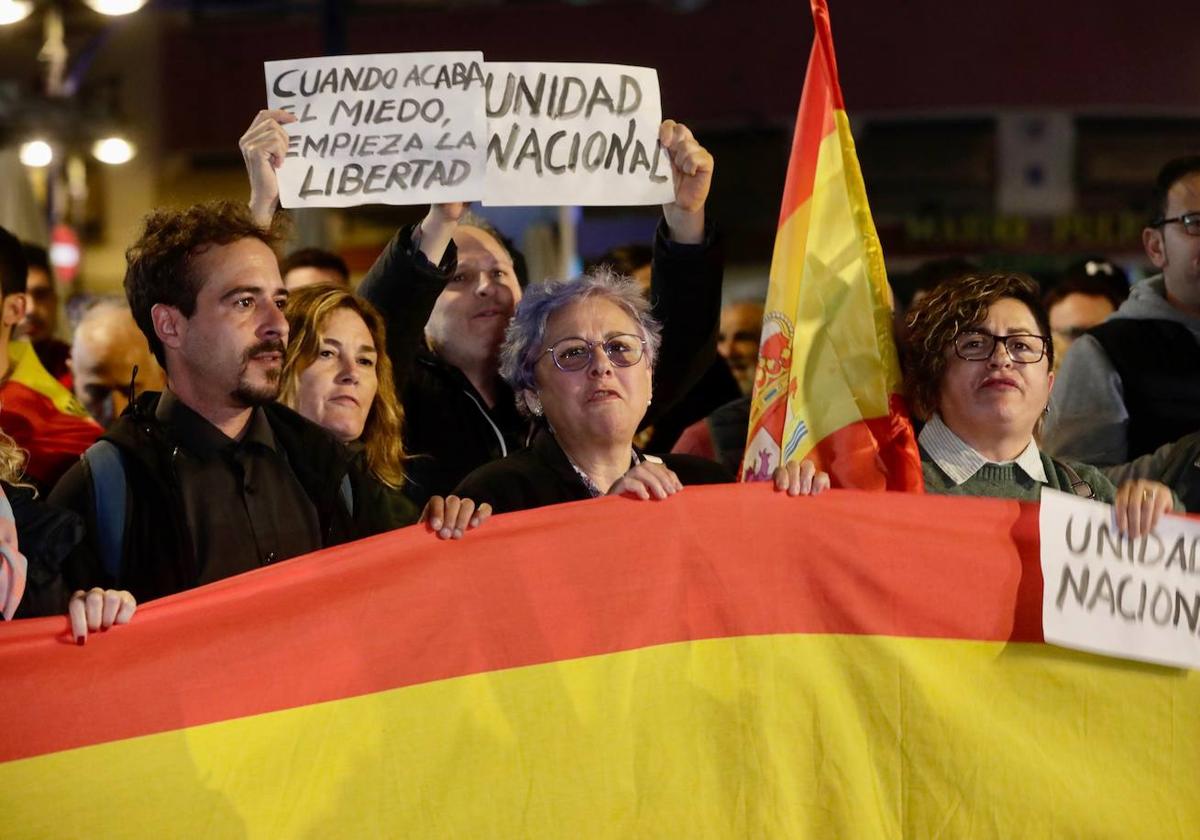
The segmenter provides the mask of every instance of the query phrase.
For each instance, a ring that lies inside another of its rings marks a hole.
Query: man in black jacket
[[[386,529],[389,523],[368,492],[352,492],[365,480],[351,465],[350,454],[321,428],[275,402],[289,328],[281,310],[287,298],[273,249],[275,234],[258,226],[244,207],[222,201],[177,211],[158,211],[148,217],[142,237],[129,249],[125,288],[134,317],[167,374],[168,388],[162,394],[144,393],[104,436],[120,453],[126,499],[122,548],[115,566],[100,544],[101,533],[115,526],[97,513],[94,471],[88,460],[80,462],[59,482],[50,500],[83,515],[89,536],[64,563],[61,578],[66,591],[116,585],[142,602]],[[107,603],[87,604],[90,613],[111,609]],[[101,598],[79,591],[72,599]]]

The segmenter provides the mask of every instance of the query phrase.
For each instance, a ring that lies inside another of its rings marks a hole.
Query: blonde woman
[[[365,491],[384,494],[395,527],[416,523],[418,511],[399,491],[405,480],[402,435],[403,412],[395,393],[383,322],[375,308],[343,287],[320,283],[292,291],[285,310],[289,325],[289,338],[282,376],[280,401],[311,421],[317,423],[355,451],[361,471],[379,484]]]

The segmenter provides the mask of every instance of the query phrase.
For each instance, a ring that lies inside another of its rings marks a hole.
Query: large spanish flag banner
[[[1037,508],[1007,501],[839,491],[791,499],[761,484],[690,488],[665,502],[602,499],[499,517],[462,541],[441,543],[418,527],[319,553],[145,605],[129,623],[74,646],[60,618],[0,625],[0,836],[19,838],[376,838],[921,838],[1194,837],[1200,822],[1200,680],[1195,673],[1056,649],[1041,643]]]
[[[893,337],[889,291],[882,253],[870,211],[839,84],[826,0],[812,0],[815,35],[800,103],[772,263],[742,479],[763,481],[780,464],[808,457],[830,474],[835,487],[921,491],[923,486],[915,437],[901,396],[899,366]]]

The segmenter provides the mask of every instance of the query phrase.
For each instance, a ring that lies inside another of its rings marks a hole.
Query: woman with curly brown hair
[[[1173,504],[1171,490],[1156,482],[1141,480],[1127,482],[1117,489],[1094,467],[1057,461],[1041,452],[1034,437],[1046,410],[1053,381],[1054,350],[1049,323],[1036,282],[1025,274],[975,274],[944,281],[912,309],[907,318],[909,330],[904,383],[914,415],[926,421],[918,439],[927,491],[936,493],[1038,500],[1044,485],[1114,503],[1120,528],[1135,536],[1148,531]]]
[[[416,522],[418,511],[399,491],[405,480],[402,438],[403,411],[395,394],[382,318],[373,306],[341,286],[321,284],[299,288],[290,294],[285,312],[289,325],[289,339],[282,374],[280,401],[319,425],[356,451],[364,473],[375,479],[384,493],[396,527]]]

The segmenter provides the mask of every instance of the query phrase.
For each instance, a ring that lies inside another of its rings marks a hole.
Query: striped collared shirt
[[[991,462],[956,435],[941,419],[936,412],[925,425],[918,438],[920,445],[956,486],[965,483],[983,467]],[[1047,482],[1045,470],[1036,442],[1031,439],[1030,443],[1014,461],[1004,463],[1014,463],[1031,478],[1043,484]]]

